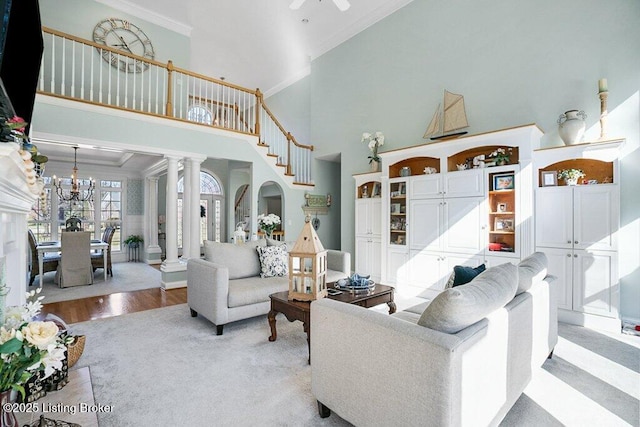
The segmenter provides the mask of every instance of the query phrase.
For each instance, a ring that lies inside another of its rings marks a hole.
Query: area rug
[[[282,315],[277,317],[278,339],[269,343],[270,328],[265,316],[232,323],[226,326],[222,336],[215,336],[215,326],[201,317],[191,318],[186,303],[175,306],[72,325],[73,332],[87,335],[85,350],[74,369],[90,365],[96,404],[111,405],[112,413],[98,413],[99,426],[199,426],[222,425],[245,426],[342,426],[350,425],[334,414],[326,419],[319,418],[316,402],[311,393],[306,336],[300,322],[289,323]]]
[[[346,426],[350,425],[334,413],[324,420],[319,417],[310,384],[312,366],[307,364],[307,341],[300,322],[289,323],[281,314],[277,316],[278,339],[274,342],[267,341],[270,331],[265,315],[225,325],[224,336],[215,336],[215,325],[200,317],[192,318],[186,304],[98,320],[73,324],[72,332],[87,335],[85,351],[74,369],[90,366],[96,405],[109,405],[111,412],[97,413],[100,427],[141,426],[199,426],[222,425],[245,426]],[[638,411],[640,392],[637,386],[640,375],[640,337],[603,334],[584,328],[560,323],[560,338],[553,355],[535,375],[531,383],[501,423],[501,427],[544,426],[640,426]],[[354,401],[367,396],[350,396]],[[371,393],[385,393],[373,389]]]
[[[54,283],[55,272],[51,272],[44,274],[43,288],[42,295],[45,296],[43,303],[51,303],[123,292],[161,287],[161,272],[157,269],[145,263],[127,262],[121,263],[114,263],[112,268],[114,277],[108,276],[106,282],[104,279],[103,269],[99,269],[94,272],[94,283],[90,285],[61,288]],[[37,276],[31,289],[35,289],[39,284]]]

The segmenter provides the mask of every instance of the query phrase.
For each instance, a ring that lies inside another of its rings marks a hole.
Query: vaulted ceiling
[[[413,0],[348,0],[351,6],[342,13],[331,0],[306,0],[298,10],[290,9],[291,0],[179,0],[97,0],[103,3],[133,15],[185,34],[191,38],[191,70],[211,77],[225,77],[226,81],[252,88],[260,88],[267,96],[309,73],[311,61],[361,31],[407,4]]]
[[[306,0],[298,10],[292,10],[289,6],[293,0],[179,0],[96,0],[102,3],[129,14],[188,36],[191,41],[191,63],[187,68],[201,74],[214,77],[224,77],[226,81],[250,88],[259,88],[267,96],[280,90],[309,74],[311,61],[412,1],[408,0],[349,0],[350,6],[346,11],[340,11],[332,0]],[[160,158],[144,154],[92,149],[90,159],[81,158],[88,147],[81,147],[78,162],[136,170],[141,170],[156,163]],[[40,148],[54,161],[73,162],[73,144],[67,145],[49,144],[43,141]]]

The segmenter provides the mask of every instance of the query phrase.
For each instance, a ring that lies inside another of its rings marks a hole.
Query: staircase
[[[127,53],[43,26],[44,49],[37,93],[113,108],[141,113],[249,135],[256,136],[256,148],[283,176],[288,183],[295,186],[313,186],[311,166],[313,146],[299,143],[280,123],[266,105],[259,89],[252,90],[217,79],[194,73],[174,66],[172,62],[163,63]],[[103,58],[134,59],[136,66],[123,68],[106,66]]]

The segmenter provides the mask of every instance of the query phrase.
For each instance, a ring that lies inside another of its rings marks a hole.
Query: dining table
[[[48,242],[41,242],[35,247],[38,253],[39,271],[43,272],[43,264],[45,253],[50,252],[60,252],[62,248],[61,241],[50,241]],[[107,253],[108,243],[101,240],[91,240],[90,247],[90,251],[101,250],[103,255],[103,262],[104,280],[107,281]],[[42,286],[42,274],[39,274],[39,285]]]

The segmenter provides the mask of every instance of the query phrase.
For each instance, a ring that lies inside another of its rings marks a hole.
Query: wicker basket
[[[68,356],[67,357],[68,363],[68,367],[71,368],[78,360],[82,354],[85,346],[86,336],[82,335],[74,336],[74,341],[70,344],[67,347]]]

